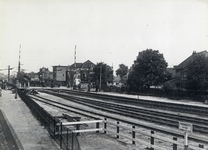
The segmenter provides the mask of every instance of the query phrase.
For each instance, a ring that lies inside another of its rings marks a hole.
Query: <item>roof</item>
[[[70,68],[70,69],[79,68],[81,67],[82,63],[75,63],[71,65]]]
[[[191,56],[190,56],[177,66],[176,65],[175,69],[181,69],[185,68],[188,64],[190,62],[196,58],[194,57],[201,55],[205,55],[205,57],[208,57],[208,53],[205,49],[205,51],[200,52],[196,53],[198,52],[193,52]]]
[[[88,63],[89,63],[93,65],[96,65],[93,63],[89,60],[88,60],[83,63],[75,63],[70,66],[70,69],[79,68],[88,68],[88,66],[84,66]]]
[[[83,63],[82,64],[80,67],[81,68],[87,68],[89,67],[85,65],[87,64],[88,64],[88,63],[93,65],[94,66],[96,65],[89,60],[88,60]]]
[[[121,77],[118,75],[119,76],[115,76],[113,80],[115,82],[120,82],[121,81]]]
[[[68,66],[63,66],[60,65],[56,66],[51,66],[54,67],[70,67]]]

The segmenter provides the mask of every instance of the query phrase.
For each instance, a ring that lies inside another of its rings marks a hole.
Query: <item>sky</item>
[[[169,66],[167,67],[172,67],[181,63],[185,59],[191,55],[193,51],[200,52],[208,49],[208,0],[0,0],[0,69],[6,69],[9,65],[13,68],[12,73],[14,75],[17,70],[20,52],[21,69],[25,69],[25,72],[38,72],[40,68],[45,67],[52,71],[52,66],[60,65],[67,66],[74,63],[74,53],[76,44],[76,62],[83,62],[89,60],[96,64],[101,61],[113,67],[114,71],[119,68],[119,64],[124,64],[130,68],[139,52],[148,49],[159,50],[163,55]],[[0,71],[1,74],[8,71]]]

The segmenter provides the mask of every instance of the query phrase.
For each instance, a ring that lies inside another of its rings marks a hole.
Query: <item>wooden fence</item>
[[[200,150],[207,150],[203,147],[205,146],[201,144],[199,144],[197,148],[197,146],[190,145],[185,145],[185,141],[184,143],[177,141],[177,137],[174,137],[171,139],[168,138],[160,135],[155,134],[155,132],[153,131],[148,132],[146,131],[142,131],[135,128],[135,126],[130,127],[122,125],[118,121],[115,123],[108,121],[107,122],[107,118],[105,118],[104,123],[104,133],[108,134],[112,134],[116,136],[116,138],[120,138],[122,137],[131,140],[133,145],[134,144],[139,143],[144,145],[147,146],[153,150],[155,149],[162,150],[168,150],[172,149],[173,150],[177,150],[178,148],[178,147],[186,149],[188,148]],[[172,148],[169,147],[169,148],[161,146],[162,145],[156,145],[155,142],[156,139],[161,140],[161,141],[170,143],[171,146],[172,144]],[[137,138],[136,134],[141,134],[145,136],[149,137],[150,141],[148,142]],[[112,126],[116,128],[116,131],[111,129],[107,128],[107,126]],[[127,134],[121,133],[121,130],[125,130],[125,132],[131,133],[131,135]]]
[[[182,149],[187,150],[189,149],[206,150],[202,144],[199,144],[198,147],[195,145],[185,145],[186,142],[182,143],[181,138],[180,141],[177,141],[177,137],[173,137],[171,140],[170,138],[155,134],[155,132],[153,131],[143,131],[139,129],[136,129],[136,127],[134,125],[130,127],[127,126],[129,125],[122,125],[121,126],[122,122],[116,121],[117,122],[107,121],[107,117],[103,120],[81,121],[77,122],[69,122],[59,124],[62,126],[76,125],[87,124],[96,123],[96,127],[93,129],[88,129],[80,130],[79,127],[75,130],[71,131],[74,133],[91,132],[97,132],[102,131],[106,134],[110,134],[114,136],[118,139],[122,138],[130,140],[133,145],[140,144],[146,146],[152,150],[156,149],[157,150],[168,150],[172,149],[173,150]],[[143,137],[148,137],[149,141],[147,140],[142,140],[138,138],[138,134],[145,136]],[[165,146],[161,146],[162,141],[163,142],[168,144],[170,147]],[[156,145],[156,140],[158,140],[160,141],[160,145]],[[100,125],[102,122],[103,128],[100,128]]]

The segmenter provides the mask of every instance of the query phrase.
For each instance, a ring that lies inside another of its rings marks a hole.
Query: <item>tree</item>
[[[111,67],[110,67],[106,64],[102,62],[99,63],[96,63],[98,64],[94,66],[93,71],[94,72],[93,77],[92,76],[94,82],[95,82],[97,86],[100,85],[100,81],[101,83],[101,85],[107,85],[107,82],[111,81],[109,80],[112,75],[113,75],[113,71]]]
[[[128,85],[132,88],[135,89],[150,88],[150,86],[159,86],[161,85],[170,78],[170,74],[167,71],[167,67],[168,65],[163,56],[163,54],[160,54],[158,50],[157,50],[148,49],[141,52],[139,52],[139,54],[134,62],[134,64],[132,68],[132,70],[129,75],[128,81]]]
[[[200,54],[202,55],[195,55],[194,59],[187,65],[185,73],[187,81],[186,82],[185,87],[187,90],[202,91],[207,89],[208,87],[208,57],[204,56],[206,55]]]
[[[128,66],[123,65],[125,64],[120,64],[119,67],[120,68],[116,70],[116,75],[118,76],[119,74],[121,78],[127,74],[128,72]]]
[[[26,75],[27,74],[23,71],[21,71],[17,73],[17,80],[19,80],[19,81],[25,77]]]

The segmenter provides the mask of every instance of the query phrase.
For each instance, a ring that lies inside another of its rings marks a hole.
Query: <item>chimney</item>
[[[196,51],[193,51],[192,55],[196,54]]]

